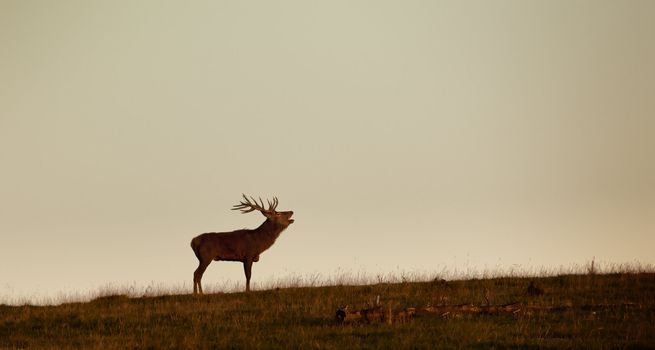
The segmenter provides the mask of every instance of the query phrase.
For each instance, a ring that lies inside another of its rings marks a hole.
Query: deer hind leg
[[[200,260],[198,268],[194,271],[194,294],[197,294],[199,291],[199,294],[203,294],[201,283],[201,281],[203,274],[208,266],[211,262],[211,260],[207,261],[204,261]]]
[[[254,261],[248,260],[247,260],[243,262],[245,275],[246,277],[246,292],[249,292],[250,290],[250,285],[249,287],[251,276],[251,270],[253,262]]]

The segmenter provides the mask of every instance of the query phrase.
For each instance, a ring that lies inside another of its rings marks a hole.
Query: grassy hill
[[[527,278],[514,277],[451,281],[415,282],[358,286],[340,286],[278,289],[243,293],[218,294],[201,296],[185,295],[133,298],[118,295],[99,298],[87,303],[71,303],[55,306],[0,306],[0,348],[148,348],[152,349],[253,348],[318,348],[337,349],[360,348],[581,348],[655,348],[655,273],[616,273]],[[415,309],[414,318],[398,319],[372,318],[343,323],[336,322],[336,310],[349,304],[349,310],[377,308],[394,312]]]

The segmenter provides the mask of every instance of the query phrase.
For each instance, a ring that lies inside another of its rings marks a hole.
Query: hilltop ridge
[[[56,306],[0,306],[0,347],[13,348],[339,348],[374,348],[551,347],[558,348],[655,347],[655,272],[571,275],[532,278],[522,277],[503,277],[454,281],[436,280],[427,282],[383,283],[360,286],[295,287],[240,293],[223,293],[200,296],[188,295],[170,295],[136,298],[119,295],[103,296],[87,302],[68,303]],[[380,322],[370,321],[342,324],[335,319],[336,312],[347,305],[352,309],[366,309],[376,304],[395,310],[417,309],[415,317],[399,322]],[[495,305],[516,305],[505,313],[489,307]],[[464,305],[478,306],[476,310]]]

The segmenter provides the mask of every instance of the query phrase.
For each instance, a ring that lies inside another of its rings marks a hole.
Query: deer
[[[243,200],[233,206],[231,210],[239,210],[244,214],[256,211],[260,212],[267,218],[257,229],[244,229],[227,232],[213,232],[200,234],[191,240],[191,248],[200,262],[193,276],[194,287],[193,294],[203,294],[201,280],[204,272],[212,261],[230,261],[243,263],[246,280],[246,292],[250,292],[250,284],[252,264],[259,261],[260,255],[272,246],[283,231],[295,220],[291,218],[294,211],[276,211],[279,201],[275,196],[272,201],[267,199],[268,209],[264,209],[264,203],[259,196],[259,204],[251,195],[250,199],[243,193]]]

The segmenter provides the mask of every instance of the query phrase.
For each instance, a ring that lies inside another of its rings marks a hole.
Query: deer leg
[[[194,294],[198,293],[203,294],[201,283],[202,276],[204,272],[208,266],[211,262],[211,260],[207,261],[207,262],[200,260],[198,268],[194,271]]]
[[[249,292],[250,290],[250,285],[249,287],[251,276],[252,260],[247,260],[243,262],[245,275],[246,277],[246,292]]]

